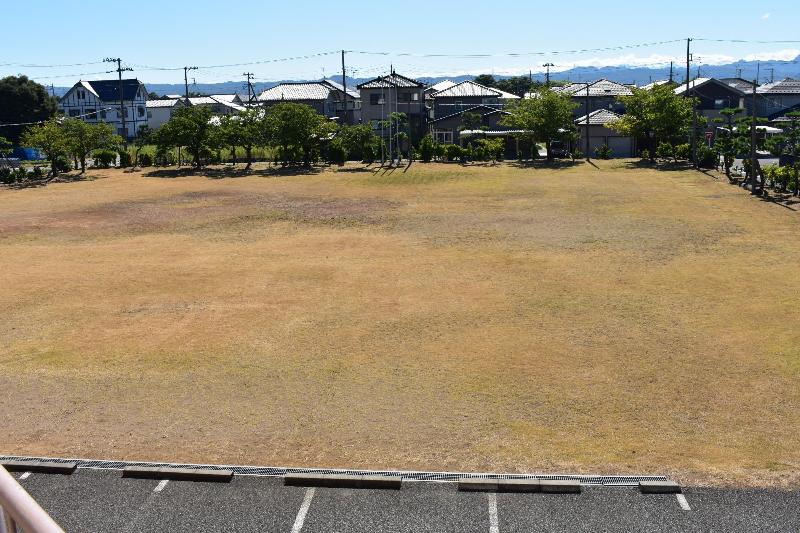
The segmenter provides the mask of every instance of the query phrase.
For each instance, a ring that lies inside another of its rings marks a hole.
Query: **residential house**
[[[484,106],[498,110],[503,108],[509,101],[518,100],[518,96],[495,88],[491,88],[471,81],[464,81],[430,94],[429,98],[432,102],[430,119],[434,119],[449,116],[477,106]]]
[[[176,110],[187,105],[184,99],[180,98],[168,98],[164,99],[147,100],[146,104],[147,112],[147,125],[151,130],[155,130],[168,121]]]
[[[463,131],[470,130],[469,136],[474,131],[506,132],[510,129],[500,125],[500,119],[509,113],[491,106],[482,104],[459,110],[451,114],[432,119],[428,123],[428,131],[436,142],[443,144],[462,144],[461,137]],[[464,117],[468,114],[479,119],[480,123],[470,124],[464,124]]]
[[[573,149],[577,147],[581,152],[586,152],[586,135],[588,129],[589,141],[589,156],[594,157],[595,149],[603,145],[608,146],[612,151],[612,158],[625,158],[636,157],[636,142],[634,138],[621,134],[610,127],[611,123],[619,119],[620,115],[608,109],[599,109],[589,113],[587,125],[587,115],[577,118],[574,122],[579,134],[579,139]]]
[[[131,139],[135,137],[141,127],[147,125],[148,120],[146,104],[148,100],[147,91],[143,83],[136,79],[127,79],[121,81],[114,80],[79,81],[59,100],[58,109],[64,116],[78,118],[90,123],[103,122],[111,124],[117,133],[127,139]],[[122,103],[120,99],[120,85],[122,89]]]
[[[688,96],[697,98],[698,102],[696,107],[699,116],[705,117],[707,121],[706,130],[709,140],[716,130],[715,118],[725,119],[720,110],[727,108],[745,108],[745,93],[735,86],[714,78],[696,78],[688,83]],[[687,84],[680,84],[674,89],[675,95],[687,95]]]
[[[572,83],[566,86],[553,88],[553,91],[569,96],[574,103],[578,104],[573,111],[573,116],[577,118],[597,110],[604,109],[621,115],[625,110],[624,105],[618,98],[632,95],[631,87],[605,79],[601,79],[593,82],[583,83]]]
[[[768,117],[792,107],[800,103],[800,80],[790,78],[786,78],[782,80],[762,85],[756,89],[756,109],[758,117]],[[748,94],[752,95],[752,91]]]
[[[216,116],[231,115],[245,110],[246,109],[237,95],[208,95],[210,96],[192,97],[188,98],[189,105],[194,106],[207,107],[211,109],[212,114]]]
[[[414,143],[425,134],[426,122],[426,110],[424,93],[425,85],[418,81],[393,72],[388,75],[375,78],[357,86],[361,97],[361,121],[371,125],[374,131],[380,135],[388,136],[388,132],[382,125],[390,116],[394,112],[405,113],[408,118],[410,140]]]
[[[361,121],[361,99],[358,91],[348,88],[346,94],[343,86],[329,80],[323,80],[318,82],[301,82],[283,83],[261,92],[257,99],[258,104],[267,107],[284,102],[289,102],[303,104],[310,106],[319,114],[329,118],[338,120],[342,123],[353,124]]]
[[[752,94],[753,80],[748,80],[737,77],[732,78],[721,78],[718,80],[734,87],[747,94],[747,93]],[[758,87],[758,83],[754,86]]]

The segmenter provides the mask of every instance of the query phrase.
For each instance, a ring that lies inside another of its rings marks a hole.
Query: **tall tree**
[[[740,136],[738,135],[734,126],[734,118],[745,110],[738,108],[726,108],[719,111],[723,118],[715,119],[715,123],[726,123],[726,128],[723,133],[719,133],[715,136],[714,145],[714,149],[721,158],[722,156],[724,170],[729,182],[732,178],[730,170],[736,155],[740,152],[741,147]]]
[[[262,146],[266,143],[265,114],[264,109],[248,109],[238,114],[222,117],[220,130],[224,138],[224,144],[231,146],[235,165],[235,147],[241,147],[245,149],[246,165],[245,170],[249,170],[252,166],[253,156],[253,147]]]
[[[25,76],[8,76],[0,80],[0,123],[13,124],[27,123],[43,121],[56,115],[57,99],[49,95],[45,87],[29,79]],[[13,143],[17,144],[26,126],[3,127],[3,135]]]
[[[185,147],[192,156],[195,168],[201,166],[204,157],[209,155],[213,146],[213,141],[218,138],[213,132],[217,126],[211,121],[212,113],[210,108],[198,106],[177,108],[167,123],[159,128],[157,139],[159,145],[162,149],[168,147]]]
[[[100,149],[117,149],[122,143],[122,138],[114,133],[113,126],[104,122],[93,124],[88,123],[76,118],[65,118],[61,125],[65,138],[66,148],[69,154],[80,162],[81,173],[85,173],[86,165],[86,158],[94,151]]]
[[[624,104],[626,112],[620,119],[613,122],[609,127],[625,135],[645,139],[651,159],[655,159],[655,148],[662,142],[673,143],[688,136],[692,119],[693,99],[677,95],[669,84],[657,85],[650,89],[632,88],[632,95],[620,97],[620,101]]]
[[[552,91],[548,88],[542,88],[530,98],[522,99],[511,102],[505,109],[511,114],[504,116],[500,123],[511,128],[525,131],[534,139],[545,143],[548,161],[553,161],[552,142],[564,140],[566,134],[572,130],[573,110],[576,106],[569,97]]]
[[[515,76],[498,80],[494,86],[496,88],[521,97],[530,91],[533,86],[529,77],[527,76]],[[540,88],[539,83],[535,87]]]
[[[489,87],[495,87],[497,82],[496,78],[490,74],[482,74],[475,77],[473,81],[476,83]]]
[[[336,125],[326,119],[317,113],[309,105],[290,103],[280,103],[269,108],[266,113],[265,122],[265,129],[266,137],[271,145],[278,148],[279,158],[284,165],[302,162],[309,167],[315,157],[321,143],[322,139],[329,137],[336,129]]]
[[[26,129],[20,139],[21,144],[38,149],[45,154],[51,165],[51,175],[54,177],[58,175],[58,159],[63,156],[67,155],[69,150],[66,136],[64,130],[56,119],[50,119],[41,125],[31,126]]]

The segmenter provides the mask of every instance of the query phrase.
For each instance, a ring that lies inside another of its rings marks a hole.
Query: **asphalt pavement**
[[[404,481],[400,490],[285,487],[281,476],[237,475],[228,483],[122,478],[120,470],[78,468],[72,475],[14,472],[14,477],[67,532],[227,531],[307,533],[322,532],[595,532],[599,531],[708,532],[800,532],[800,491],[737,489],[684,488],[682,494],[641,494],[636,487],[583,486],[580,494],[460,492],[454,482]]]

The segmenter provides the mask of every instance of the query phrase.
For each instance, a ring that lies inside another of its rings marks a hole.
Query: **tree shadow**
[[[555,160],[549,162],[546,160],[524,160],[508,161],[507,164],[512,167],[526,169],[535,169],[539,168],[544,169],[561,169],[572,168],[581,165],[586,161],[582,160],[578,161],[554,159]]]
[[[288,166],[284,167],[278,166],[263,168],[252,168],[248,170],[243,166],[239,167],[227,166],[209,166],[198,168],[189,167],[173,168],[161,168],[143,173],[143,176],[148,177],[166,179],[172,179],[180,177],[187,177],[198,176],[210,179],[226,179],[239,178],[251,176],[272,177],[314,175],[322,172],[323,168],[319,166]]]

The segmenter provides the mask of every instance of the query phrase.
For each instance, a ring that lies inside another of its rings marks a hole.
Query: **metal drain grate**
[[[617,486],[636,486],[639,481],[667,481],[666,476],[656,475],[580,475],[558,474],[508,474],[486,473],[431,472],[411,471],[386,471],[273,467],[187,464],[146,462],[73,459],[14,456],[0,456],[0,461],[10,460],[19,461],[50,461],[59,463],[76,462],[78,468],[85,469],[120,470],[128,466],[167,467],[190,469],[231,470],[237,475],[264,476],[281,476],[292,473],[335,474],[381,476],[398,476],[407,481],[428,481],[439,482],[456,481],[461,478],[490,479],[529,479],[552,480],[575,480],[588,485]]]

